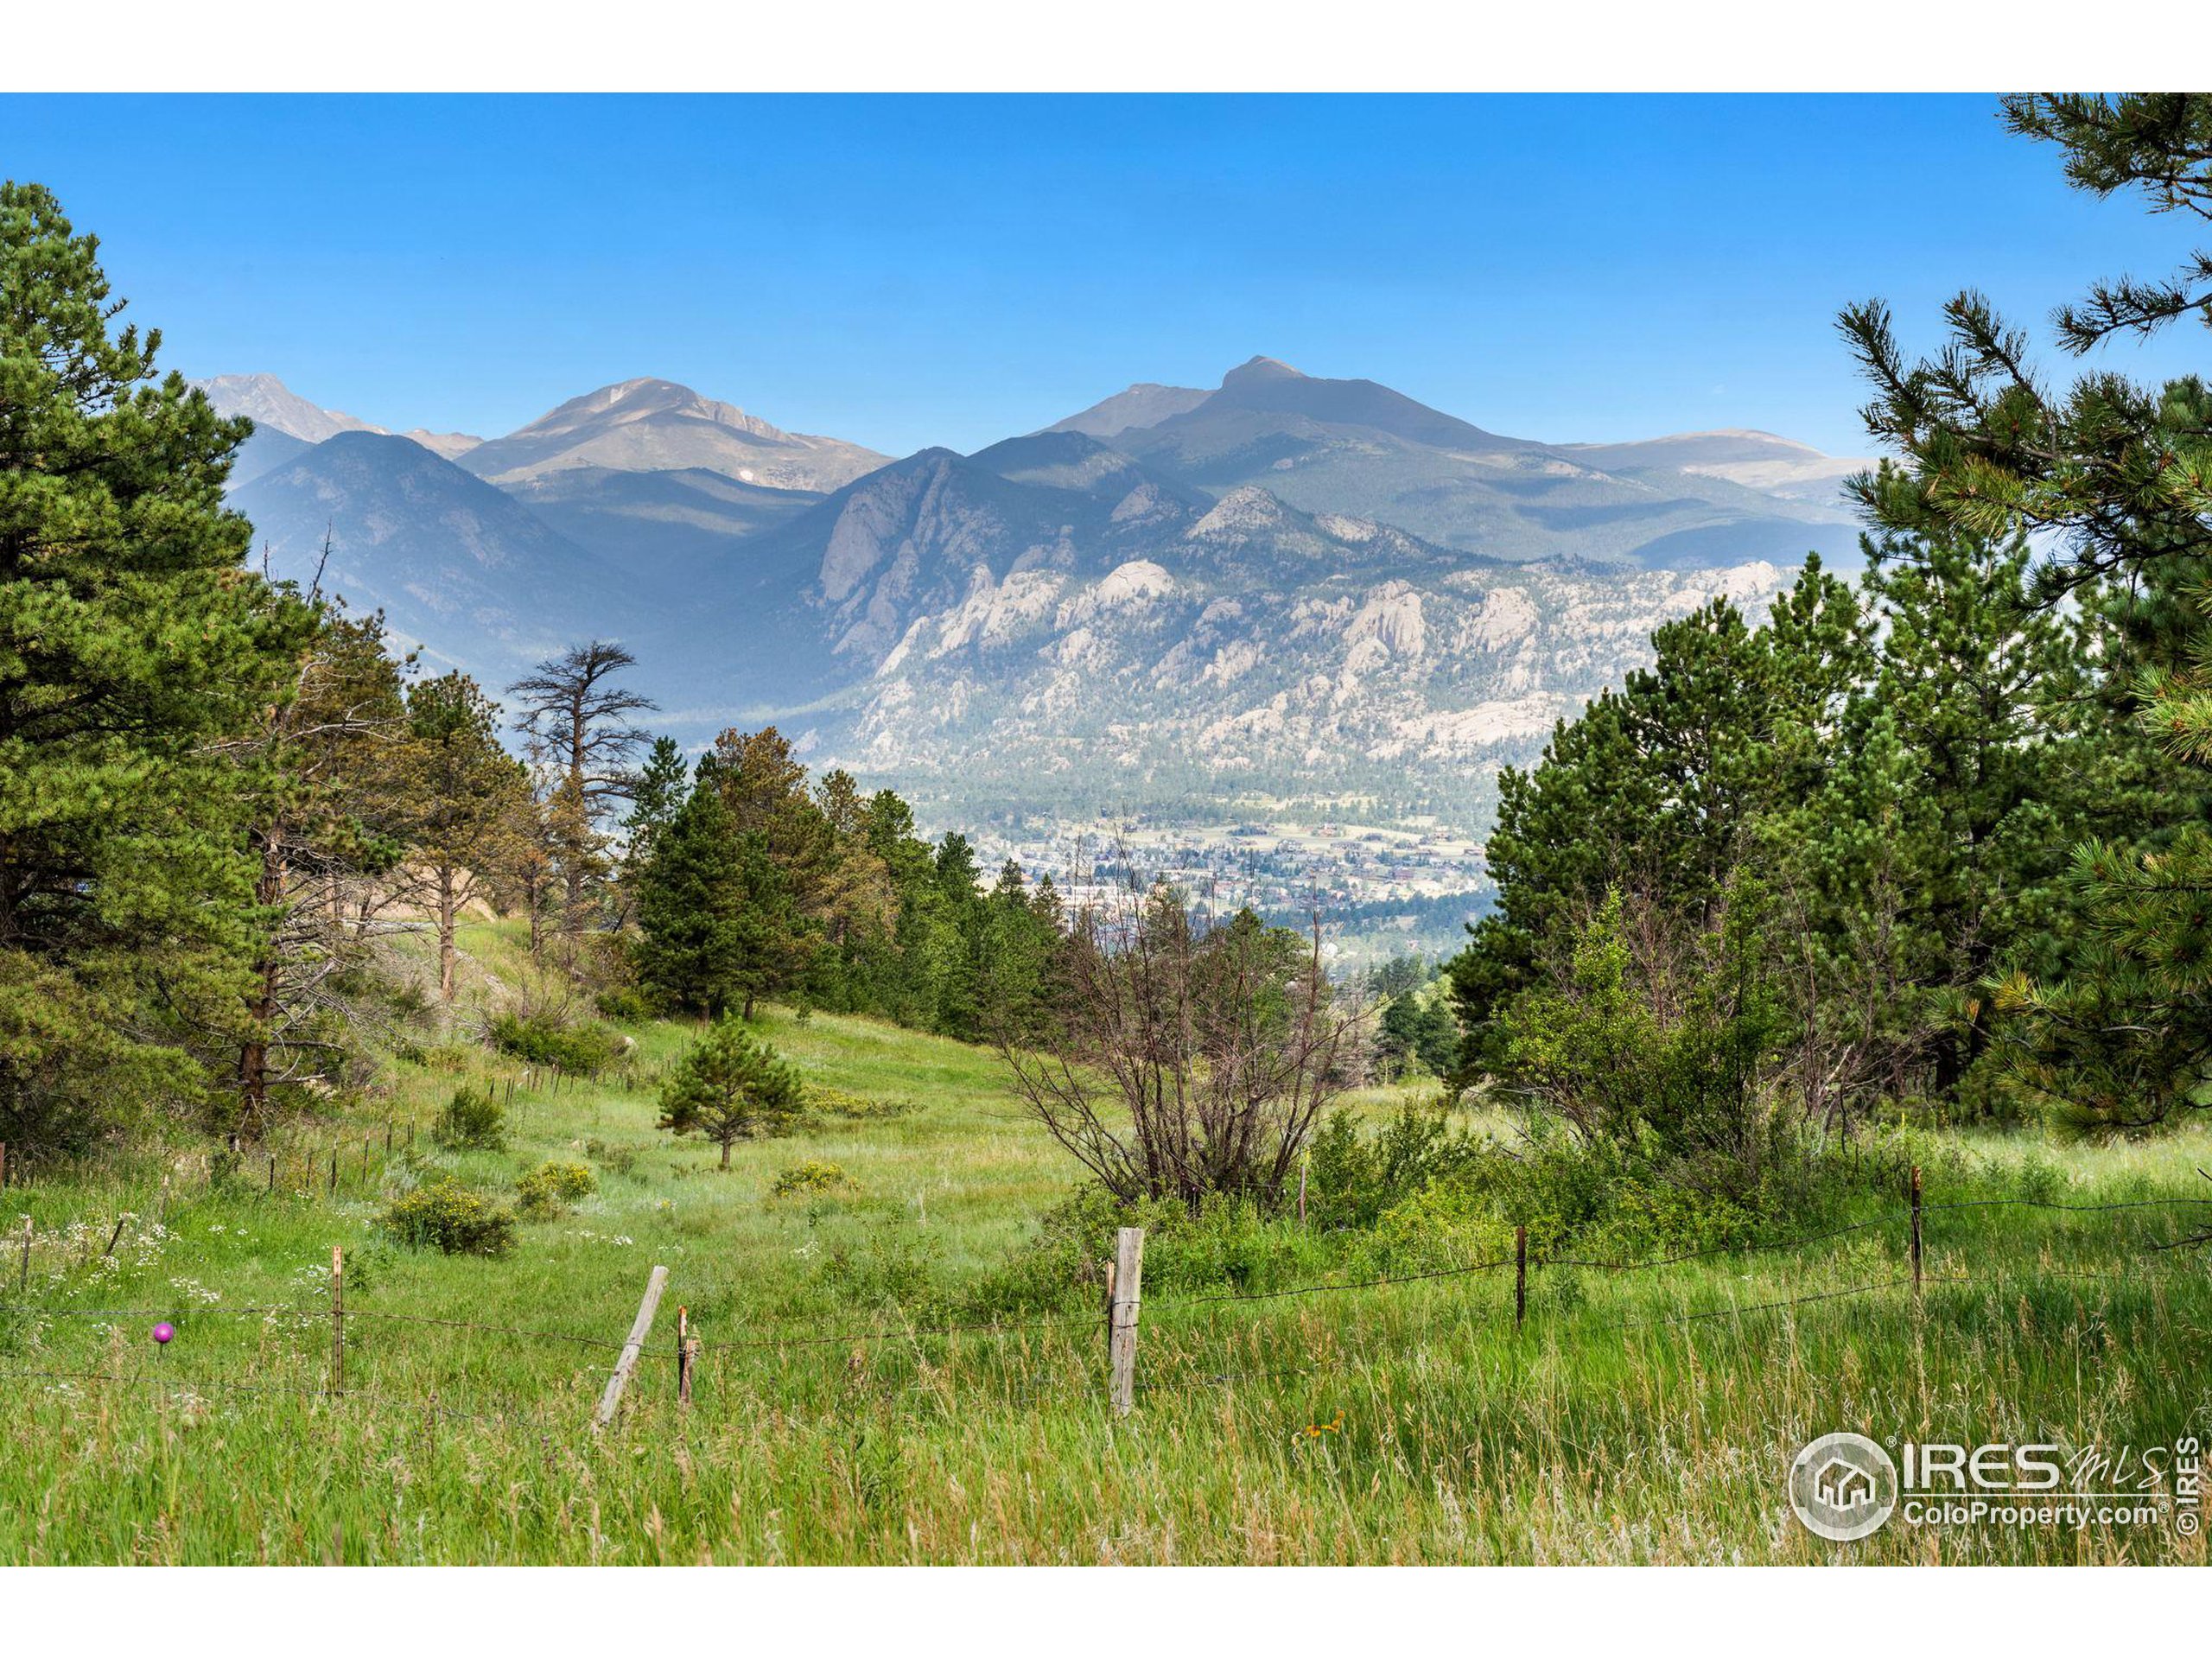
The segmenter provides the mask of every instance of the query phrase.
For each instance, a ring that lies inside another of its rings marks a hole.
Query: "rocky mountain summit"
[[[1140,384],[1050,428],[964,455],[935,448],[893,461],[849,441],[802,435],[667,380],[632,379],[575,397],[509,435],[456,448],[378,431],[257,376],[210,383],[219,403],[264,420],[232,480],[279,573],[302,575],[331,550],[326,580],[357,605],[382,607],[396,632],[497,687],[555,641],[621,637],[679,736],[702,741],[721,725],[777,721],[819,762],[839,761],[963,814],[1133,804],[1215,810],[1231,801],[1365,800],[1377,814],[1484,819],[1498,766],[1529,759],[1556,722],[1644,656],[1650,628],[1723,592],[1757,608],[1809,550],[1847,556],[1857,534],[1838,497],[1850,463],[1760,432],[1707,432],[1618,445],[1548,444],[1493,434],[1370,381],[1325,379],[1256,357],[1209,391]]]

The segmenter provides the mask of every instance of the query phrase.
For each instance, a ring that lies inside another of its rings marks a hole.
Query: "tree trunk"
[[[721,1142],[721,1168],[725,1172],[729,1169],[733,1142],[727,1141]]]
[[[276,1013],[277,963],[272,954],[259,964],[257,991],[247,1005],[251,1031],[241,1051],[239,1071],[240,1103],[239,1122],[242,1128],[257,1126],[265,1121],[268,1100],[268,1045],[264,1037]]]
[[[569,780],[576,820],[574,829],[575,842],[565,872],[562,931],[571,938],[582,931],[583,859],[590,832],[590,810],[585,790],[588,729],[583,702],[589,682],[579,690],[570,709],[570,739]]]
[[[241,1127],[257,1128],[266,1121],[269,1084],[269,1046],[266,1036],[278,1010],[282,959],[276,939],[264,940],[264,950],[256,964],[256,986],[246,1004],[251,1026],[241,1048],[238,1072]],[[262,866],[254,890],[257,906],[273,909],[283,901],[286,875],[285,842],[282,823],[271,826],[264,838]]]
[[[448,865],[438,870],[437,911],[441,997],[448,1006],[454,1001],[456,992],[456,906],[453,869]]]

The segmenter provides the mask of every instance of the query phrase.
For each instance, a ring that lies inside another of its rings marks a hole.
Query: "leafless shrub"
[[[1338,1009],[1323,965],[1318,919],[1309,938],[1266,924],[1248,910],[1211,928],[1195,922],[1182,894],[1160,881],[1141,887],[1133,878],[1075,912],[1056,966],[1049,1018],[1024,1040],[1008,1033],[998,1043],[1020,1098],[1058,1141],[1120,1198],[1175,1198],[1195,1209],[1210,1194],[1251,1195],[1268,1201],[1281,1192],[1327,1102],[1356,1078],[1356,1021]]]

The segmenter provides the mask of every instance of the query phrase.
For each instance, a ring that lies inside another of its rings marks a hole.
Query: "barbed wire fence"
[[[2212,1199],[2177,1196],[2086,1205],[2021,1197],[1923,1204],[1918,1170],[1914,1171],[1910,1206],[1841,1226],[1783,1239],[1702,1248],[1639,1261],[1530,1254],[1526,1228],[1516,1228],[1515,1254],[1446,1268],[1163,1299],[1147,1306],[1141,1293],[1143,1230],[1122,1229],[1098,1311],[929,1325],[906,1322],[836,1330],[766,1331],[711,1341],[693,1334],[687,1309],[679,1308],[674,1347],[646,1347],[668,1269],[658,1267],[627,1338],[426,1314],[345,1302],[343,1255],[334,1249],[330,1305],[79,1306],[0,1295],[0,1319],[192,1321],[212,1318],[276,1319],[331,1328],[332,1356],[324,1376],[285,1382],[188,1374],[162,1359],[137,1371],[39,1366],[0,1367],[0,1380],[153,1388],[169,1396],[224,1395],[329,1402],[362,1402],[423,1413],[426,1421],[490,1422],[553,1432],[545,1399],[474,1402],[465,1409],[441,1396],[349,1385],[344,1376],[349,1341],[358,1351],[359,1325],[429,1328],[552,1344],[613,1357],[613,1371],[594,1424],[611,1419],[636,1366],[672,1367],[677,1401],[688,1408],[701,1365],[713,1355],[786,1354],[836,1347],[858,1354],[870,1345],[969,1338],[996,1342],[1042,1332],[1089,1331],[1104,1336],[1107,1402],[1116,1415],[1129,1414],[1140,1392],[1150,1397],[1181,1389],[1344,1373],[1388,1361],[1389,1354],[1362,1353],[1286,1364],[1185,1370],[1138,1381],[1138,1333],[1147,1327],[1164,1334],[1186,1313],[1205,1316],[1291,1300],[1392,1290],[1514,1272],[1512,1300],[1463,1311],[1471,1321],[1522,1330],[1530,1323],[1529,1274],[1568,1270],[1629,1276],[1688,1262],[1793,1252],[1852,1236],[1900,1228],[1910,1272],[1790,1296],[1582,1325],[1583,1332],[1601,1334],[1712,1324],[1897,1291],[1993,1285],[2023,1276],[1925,1271],[1925,1221],[1929,1216],[2005,1208],[2088,1215],[2149,1210],[2212,1211]],[[2151,1241],[2120,1255],[2128,1269],[2102,1274],[2038,1264],[2025,1277],[2141,1286],[2149,1260],[2180,1267],[2177,1249],[2212,1243],[2212,1228]],[[1057,1382],[1006,1392],[1014,1403],[1067,1395]],[[28,1285],[28,1234],[18,1289]]]

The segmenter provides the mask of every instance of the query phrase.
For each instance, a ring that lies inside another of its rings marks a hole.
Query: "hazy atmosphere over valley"
[[[1325,378],[1256,355],[1206,389],[1135,384],[1052,424],[963,454],[933,448],[895,460],[842,438],[787,432],[758,413],[668,380],[640,377],[582,394],[505,436],[382,431],[257,372],[203,382],[218,409],[256,421],[231,483],[274,573],[376,609],[430,662],[500,686],[569,638],[610,637],[632,649],[668,728],[696,747],[732,725],[778,724],[810,761],[904,790],[935,820],[984,826],[1035,861],[1070,858],[1069,836],[1150,836],[1159,863],[1197,857],[1230,875],[1297,831],[1394,831],[1372,860],[1294,857],[1261,895],[1279,910],[1313,899],[1446,945],[1480,893],[1479,842],[1500,766],[1526,764],[1588,696],[1647,659],[1652,628],[1723,594],[1756,612],[1810,554],[1853,568],[1859,535],[1840,488],[1863,465],[1769,433],[1727,429],[1602,445],[1499,435],[1366,379]]]

